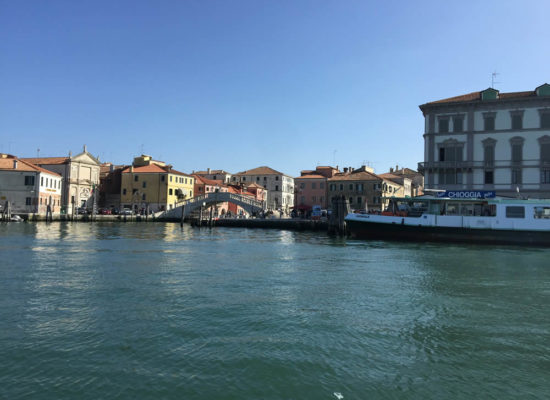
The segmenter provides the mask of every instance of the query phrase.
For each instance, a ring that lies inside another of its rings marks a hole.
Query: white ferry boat
[[[483,198],[483,192],[477,192],[481,197],[474,195],[468,196],[454,191],[454,195],[436,196],[424,196],[413,198],[391,198],[389,208],[383,213],[353,213],[346,216],[347,227],[352,236],[365,239],[428,241],[443,241],[506,244],[550,245],[550,200],[489,198]]]

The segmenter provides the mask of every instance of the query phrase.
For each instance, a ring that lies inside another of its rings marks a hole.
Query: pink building
[[[303,212],[310,211],[313,206],[317,205],[324,209],[326,209],[328,205],[327,190],[327,179],[330,178],[340,171],[337,170],[339,169],[328,166],[319,166],[314,170],[307,170],[301,171],[301,175],[302,176],[295,178],[295,210]]]

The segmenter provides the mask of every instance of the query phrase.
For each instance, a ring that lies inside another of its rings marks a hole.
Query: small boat
[[[423,196],[411,198],[391,198],[387,209],[381,213],[356,213],[348,214],[345,219],[349,232],[353,237],[365,239],[482,243],[501,244],[520,244],[546,246],[550,245],[550,200],[499,198],[484,198],[482,192],[473,192],[473,195],[461,195]]]
[[[24,221],[23,218],[22,218],[18,215],[13,215],[10,219],[11,222],[22,222]]]

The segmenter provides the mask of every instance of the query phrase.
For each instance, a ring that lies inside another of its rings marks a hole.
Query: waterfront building
[[[259,186],[267,190],[267,195],[266,206],[268,210],[278,210],[288,215],[291,209],[294,205],[294,178],[266,166],[262,166],[250,170],[239,172],[231,177],[232,184],[237,184],[241,183],[246,185],[254,183]]]
[[[267,189],[255,183],[246,183],[241,184],[233,185],[228,185],[229,192],[231,193],[248,196],[255,200],[263,202],[265,204],[267,197]],[[241,207],[236,204],[230,202],[228,205],[228,211],[233,215],[248,215],[248,213],[245,209]]]
[[[124,165],[115,165],[111,163],[102,163],[100,169],[99,199],[98,204],[100,208],[120,209],[121,199],[122,171],[128,166]]]
[[[227,184],[231,183],[231,180],[232,174],[223,170],[211,170],[209,167],[207,170],[203,171],[193,171],[192,174],[196,176],[200,176],[207,179],[212,180],[214,181],[219,180],[223,183]]]
[[[55,173],[61,175],[63,180],[61,200],[62,208],[62,213],[72,214],[78,206],[92,210],[94,203],[98,200],[94,197],[98,194],[96,190],[99,184],[100,163],[98,159],[91,155],[84,146],[83,151],[73,157],[70,151],[68,157],[52,157],[30,158],[21,159]]]
[[[392,181],[375,174],[372,168],[365,166],[355,169],[350,167],[344,168],[344,172],[338,173],[328,179],[328,196],[330,200],[336,196],[345,196],[349,201],[351,210],[367,210],[383,211],[387,205],[391,196],[403,196],[404,190],[403,186],[398,183]]]
[[[314,170],[302,170],[300,176],[295,178],[295,209],[302,212],[310,211],[312,207],[317,205],[324,209],[328,209],[329,203],[327,193],[328,191],[327,180],[339,172],[338,168],[327,166],[319,166]]]
[[[423,175],[418,172],[408,168],[399,168],[399,165],[394,168],[390,168],[388,173],[379,174],[379,176],[385,179],[390,180],[403,186],[403,195],[407,197],[413,197],[423,195],[424,179]]]
[[[192,174],[195,180],[194,183],[194,196],[207,195],[211,193],[224,192],[228,192],[228,186],[221,181],[223,180],[213,180],[205,178],[200,175],[196,174]],[[211,207],[214,207],[213,212],[213,216],[216,217],[220,215],[225,215],[228,210],[228,205],[227,201],[222,203],[217,203]]]
[[[61,175],[45,169],[12,155],[6,154],[0,154],[0,206],[4,207],[8,201],[11,207],[12,212],[45,215],[47,211],[47,207],[50,206],[52,214],[59,214],[61,209],[62,186],[63,184]]]
[[[153,160],[151,156],[146,155],[142,155],[134,158],[132,165],[124,168],[121,172],[121,208],[132,209],[137,212],[142,212],[146,210],[155,212],[171,209],[175,206],[177,202],[193,197],[194,193],[194,177],[190,175],[175,170],[169,165],[162,161]]]
[[[539,198],[550,198],[550,84],[544,84],[530,91],[503,93],[493,88],[423,104],[420,108],[425,118],[424,139],[424,162],[419,164],[419,171],[424,174],[426,186],[434,189],[457,190],[482,190],[495,191],[498,196],[516,196],[518,191],[524,196]]]

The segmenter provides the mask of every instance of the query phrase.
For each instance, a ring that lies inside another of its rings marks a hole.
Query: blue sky
[[[417,106],[426,102],[488,88],[493,70],[499,72],[497,88],[503,92],[529,90],[550,80],[550,24],[546,21],[550,12],[549,1],[378,1],[60,1],[0,1],[0,151],[22,156],[53,156],[79,152],[84,144],[103,161],[129,164],[141,151],[168,162],[183,171],[224,168],[232,173],[266,164],[293,176],[319,165],[359,166],[366,162],[380,174],[397,164],[413,168],[423,159],[423,117]]]

